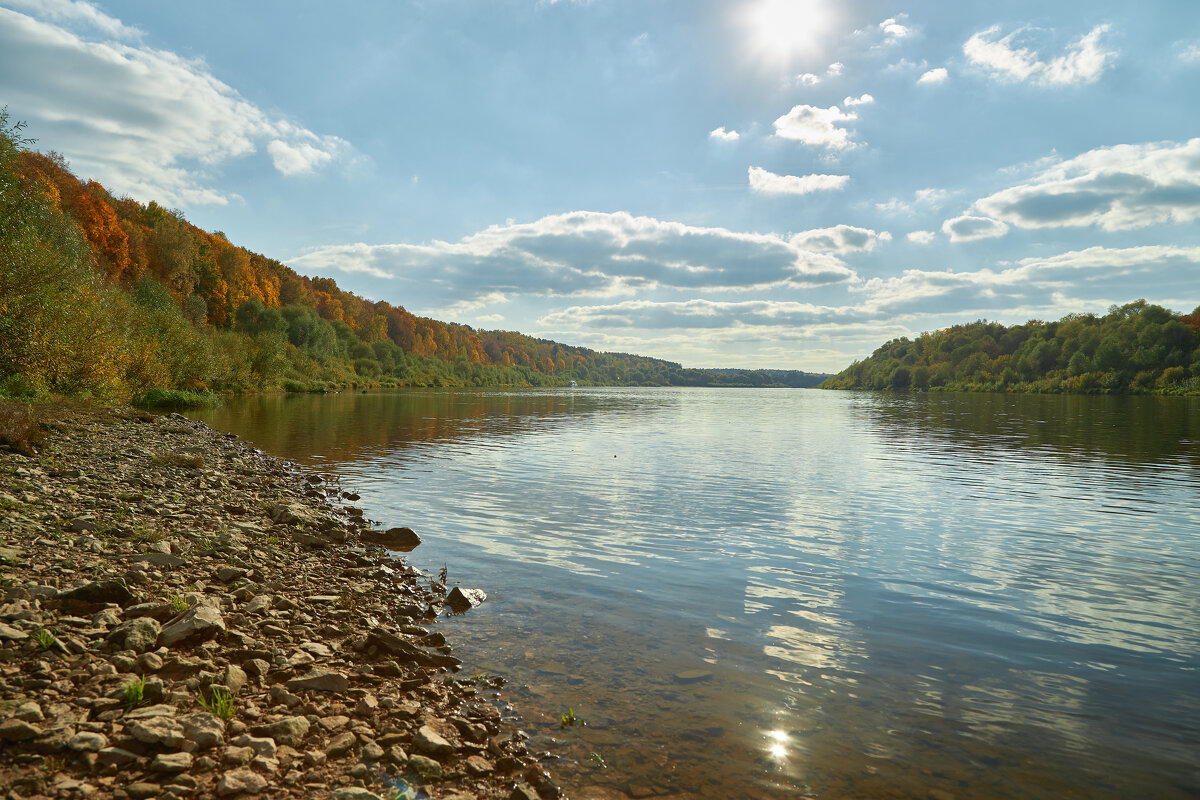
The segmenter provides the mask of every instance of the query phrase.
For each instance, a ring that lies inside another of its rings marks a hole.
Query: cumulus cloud
[[[796,76],[795,80],[797,84],[804,86],[813,86],[821,82],[821,77],[813,73],[803,73]]]
[[[814,251],[842,254],[853,252],[868,252],[874,249],[879,242],[887,242],[893,238],[888,231],[879,231],[842,224],[834,227],[809,230],[793,235],[790,241],[798,246]]]
[[[1179,42],[1176,47],[1179,61],[1187,65],[1200,64],[1200,42]]]
[[[843,62],[834,62],[828,66],[826,73],[828,77],[840,77],[844,72],[845,68]]]
[[[1024,183],[1005,189],[975,202],[974,207],[978,212],[1021,228],[1054,228],[1096,226],[1109,231],[1135,229],[1155,224],[1192,222],[1200,217],[1200,137],[1184,143],[1165,142],[1132,145],[1128,144],[1096,149],[1045,168]]]
[[[921,230],[918,230],[907,233],[906,238],[910,241],[917,244],[923,245],[931,243],[936,237],[936,233],[932,231]]]
[[[895,18],[890,18],[882,22],[878,26],[888,39],[892,41],[908,38],[912,35],[912,29],[902,24]]]
[[[1100,25],[1068,45],[1063,55],[1044,60],[1029,41],[1037,32],[1027,28],[1022,28],[997,39],[1000,26],[994,26],[973,35],[963,46],[963,51],[969,60],[1001,78],[1047,86],[1083,85],[1095,82],[1116,57],[1118,52],[1105,48],[1100,39],[1110,31],[1110,25]]]
[[[921,75],[917,82],[919,84],[938,84],[947,80],[948,76],[948,72],[946,68],[942,67],[938,67],[930,70]]]
[[[462,301],[476,301],[498,292],[509,298],[520,295],[557,296],[612,296],[661,288],[698,291],[827,286],[856,279],[855,273],[834,255],[812,251],[776,235],[733,232],[723,228],[697,227],[627,214],[580,211],[545,217],[531,223],[497,225],[453,243],[437,241],[427,244],[355,244],[320,247],[290,261],[295,267],[312,272],[360,273],[405,283],[404,291],[428,297],[438,308]]]
[[[851,140],[851,133],[846,129],[837,125],[839,123],[857,120],[857,114],[849,111],[843,112],[837,105],[825,108],[802,104],[794,106],[788,113],[774,120],[775,135],[781,138],[800,141],[805,144],[824,147],[833,150],[852,149],[859,145]]]
[[[736,141],[740,138],[740,134],[735,130],[728,130],[723,126],[721,126],[709,132],[709,137],[716,140],[729,142]]]
[[[749,185],[753,191],[771,194],[789,194],[802,195],[817,191],[829,191],[843,188],[849,179],[847,175],[812,174],[804,176],[779,175],[759,167],[748,168]]]
[[[227,203],[229,198],[209,184],[212,171],[230,160],[250,155],[264,146],[277,169],[285,175],[296,175],[325,165],[350,149],[346,142],[334,136],[320,136],[288,120],[272,116],[240,96],[236,90],[216,79],[202,62],[185,59],[173,53],[118,41],[137,33],[86,3],[55,0],[31,7],[31,16],[0,7],[0,95],[29,122],[40,143],[63,153],[81,173],[102,181],[113,191],[179,206]],[[87,35],[63,26],[88,27]]]
[[[848,95],[843,101],[843,105],[848,107],[871,104],[875,102],[875,98],[869,94],[865,93],[857,98]]]
[[[867,44],[871,49],[880,49],[886,47],[890,47],[914,36],[914,31],[907,23],[907,15],[901,14],[894,18],[889,18],[876,25],[854,31],[851,37],[861,43]]]
[[[973,241],[1001,237],[1007,233],[1009,227],[1003,222],[985,217],[965,215],[944,221],[942,231],[947,234],[952,242],[960,242]]]

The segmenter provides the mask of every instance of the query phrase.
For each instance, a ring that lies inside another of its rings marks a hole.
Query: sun
[[[824,36],[831,27],[832,17],[828,0],[760,0],[747,10],[746,23],[749,30],[749,45],[763,59],[776,62],[785,62],[818,48]]]

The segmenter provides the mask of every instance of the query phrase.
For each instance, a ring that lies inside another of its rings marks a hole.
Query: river
[[[1200,794],[1200,400],[1179,398],[850,393],[798,390],[612,389],[433,391],[237,398],[198,416],[280,457],[341,475],[379,526],[411,525],[426,542],[405,557],[431,574],[446,566],[450,582],[486,590],[483,606],[439,623],[471,676],[497,672],[509,679],[503,695],[524,717],[533,748],[553,756],[547,767],[569,793],[600,797],[795,798],[1185,798]],[[577,724],[561,727],[569,708]]]

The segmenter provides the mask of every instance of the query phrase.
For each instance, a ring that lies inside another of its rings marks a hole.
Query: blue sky
[[[442,319],[519,331],[574,344],[666,357],[691,366],[745,366],[836,371],[890,338],[982,318],[1010,323],[1104,309],[1141,297],[1184,312],[1200,304],[1200,10],[1196,2],[836,2],[832,0],[589,0],[438,0],[355,3],[0,0],[0,99],[44,149],[62,152],[77,173],[120,193],[182,209],[193,222],[309,274],[330,276],[351,291]]]

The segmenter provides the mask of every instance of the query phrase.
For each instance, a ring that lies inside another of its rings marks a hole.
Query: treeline
[[[865,360],[857,362],[821,384],[822,388],[1022,392],[1039,393],[1119,394],[1130,393],[1200,394],[1200,306],[1187,316],[1141,300],[1109,308],[1107,315],[1071,314],[1053,323],[1036,320],[1009,327],[993,322],[980,321],[923,334],[913,340],[903,337],[886,343]]]
[[[768,384],[759,372],[720,371],[705,384],[706,371],[685,370],[677,363],[620,353],[603,353],[506,331],[483,331],[413,315],[401,306],[367,300],[340,289],[332,279],[304,277],[278,261],[232,244],[221,231],[207,232],[187,222],[181,212],[112,195],[96,181],[80,181],[60,156],[33,152],[20,124],[11,124],[6,110],[0,112],[0,395],[57,394],[122,398],[154,388],[197,391],[306,390],[367,386],[528,386],[578,384],[676,385],[796,385],[780,378]]]

